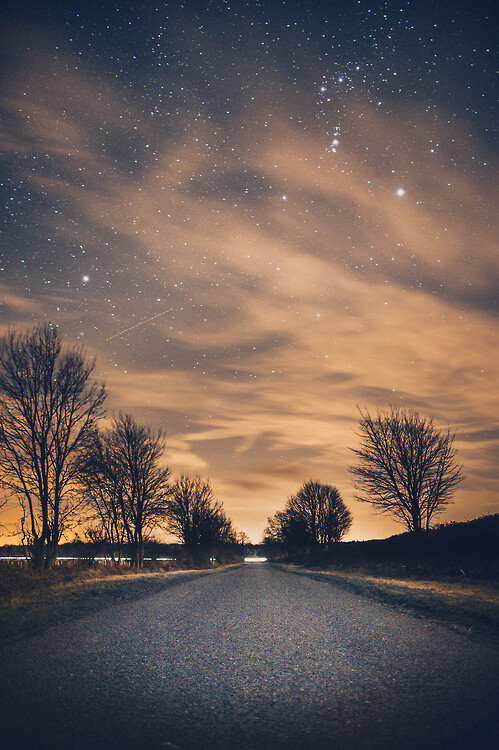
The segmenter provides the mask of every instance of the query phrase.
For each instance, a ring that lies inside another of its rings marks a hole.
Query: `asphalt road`
[[[486,750],[493,747],[498,711],[496,650],[444,628],[346,591],[332,584],[253,564],[185,582],[142,600],[114,606],[73,622],[51,628],[45,634],[9,644],[0,651],[0,747],[4,750],[139,750],[157,749],[208,750],[219,748],[234,750],[314,749],[469,749]]]

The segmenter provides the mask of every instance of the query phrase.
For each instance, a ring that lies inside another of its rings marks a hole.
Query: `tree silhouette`
[[[90,380],[95,363],[87,361],[79,348],[63,352],[61,338],[57,328],[45,325],[27,333],[11,333],[0,339],[0,485],[20,502],[23,512],[21,523],[23,538],[34,565],[38,568],[49,568],[56,558],[60,538],[78,504],[75,481],[77,460],[98,418],[103,412],[102,406],[106,395],[104,386]]]
[[[376,417],[362,411],[359,432],[362,447],[352,450],[359,460],[358,465],[350,468],[355,487],[362,492],[355,499],[372,504],[381,513],[388,513],[407,526],[409,531],[428,530],[434,515],[442,512],[451,501],[455,490],[463,479],[462,468],[455,460],[456,452],[453,446],[454,435],[448,430],[440,433],[435,427],[432,420],[421,416],[415,411],[408,412],[393,407],[387,412],[378,411]]]
[[[80,479],[86,489],[87,500],[107,526],[109,533],[119,534],[123,527],[132,553],[132,566],[140,570],[143,566],[144,544],[154,529],[163,521],[167,507],[170,488],[169,481],[170,469],[161,464],[166,443],[161,431],[155,432],[148,426],[141,426],[129,415],[118,415],[111,428],[94,437],[84,461],[80,465]]]
[[[195,556],[204,555],[208,549],[212,549],[220,544],[231,543],[236,543],[236,534],[229,519],[226,515],[221,504],[215,500],[213,491],[208,481],[203,480],[197,476],[193,478],[183,475],[172,485],[170,498],[165,513],[166,529],[180,540],[189,552]]]
[[[124,552],[124,545],[127,539],[127,533],[122,511],[123,505],[121,494],[121,478],[112,461],[107,443],[99,431],[95,430],[89,441],[88,448],[80,459],[78,476],[81,486],[85,507],[88,513],[87,522],[92,522],[84,532],[90,541],[103,544],[107,552],[113,560],[120,562]]]
[[[264,543],[272,543],[283,544],[291,548],[302,547],[306,546],[328,548],[340,540],[350,527],[352,523],[352,515],[345,505],[338,490],[330,485],[310,480],[301,487],[297,493],[289,498],[284,509],[268,519],[267,527],[264,532]]]

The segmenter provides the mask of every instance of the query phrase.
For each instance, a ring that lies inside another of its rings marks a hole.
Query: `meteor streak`
[[[157,318],[173,310],[173,308],[170,308],[157,314],[130,327],[119,332],[105,339],[105,341],[109,341],[141,326],[156,319]]]

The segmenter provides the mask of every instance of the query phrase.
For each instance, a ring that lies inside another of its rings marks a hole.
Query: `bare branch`
[[[6,490],[9,496],[17,498],[23,509],[23,533],[35,565],[49,567],[57,556],[57,545],[79,502],[76,491],[74,466],[88,435],[103,412],[103,404],[106,394],[103,385],[91,381],[94,363],[86,361],[80,348],[62,352],[61,337],[56,327],[45,325],[25,334],[9,333],[0,342],[0,486]]]
[[[378,411],[376,417],[360,410],[361,418],[359,432],[362,447],[350,450],[358,457],[358,464],[350,468],[355,487],[361,492],[355,497],[360,501],[370,503],[381,513],[388,513],[406,525],[409,530],[418,531],[424,528],[428,529],[433,516],[443,511],[463,478],[462,467],[455,462],[456,451],[452,447],[454,437],[449,430],[443,434],[436,429],[431,419],[424,418],[414,411],[406,412],[393,407],[387,412]]]

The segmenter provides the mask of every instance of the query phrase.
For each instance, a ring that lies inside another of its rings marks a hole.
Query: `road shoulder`
[[[109,576],[102,578],[91,578],[75,581],[62,586],[35,591],[9,602],[2,602],[0,609],[0,644],[42,633],[52,626],[80,618],[111,606],[151,596],[163,590],[200,577],[218,574],[239,565],[227,565],[211,569],[187,570],[146,573],[132,573]]]
[[[449,582],[426,580],[392,579],[333,571],[321,571],[290,564],[274,564],[277,568],[294,574],[327,582],[418,617],[423,617],[451,629],[475,640],[485,641],[490,644],[499,645],[499,593],[496,585],[477,582]]]

